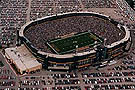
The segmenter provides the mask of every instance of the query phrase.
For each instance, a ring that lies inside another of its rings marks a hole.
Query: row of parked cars
[[[16,82],[14,81],[0,81],[0,87],[11,86],[12,87],[16,85]]]
[[[121,62],[126,65],[129,65],[132,64],[130,65],[135,64],[135,61],[131,60],[125,60]]]
[[[80,84],[80,80],[78,79],[70,79],[66,80],[57,80],[55,81],[55,85],[67,85]]]
[[[124,78],[104,78],[90,79],[83,79],[83,82],[86,84],[100,84],[113,83],[118,83],[131,82],[135,82],[135,79],[130,77],[126,77]]]
[[[43,90],[39,88],[33,88],[35,87],[31,88],[27,87],[21,88],[20,87],[16,90]]]
[[[135,70],[135,66],[133,65],[119,65],[121,66],[116,66],[112,69],[115,70]]]
[[[52,78],[57,78],[55,79],[64,78],[78,78],[78,75],[76,74],[51,74]]]
[[[81,90],[80,86],[60,86],[56,87],[51,87],[37,88],[32,88],[26,87],[28,88],[24,87],[26,88],[18,88],[18,90]]]
[[[42,85],[52,85],[53,84],[53,80],[42,80],[41,83],[42,81]]]
[[[24,80],[19,82],[20,84],[20,86],[36,86],[40,85],[40,81],[39,80],[35,81],[37,80],[30,80],[32,81],[27,80]]]
[[[1,90],[15,90],[15,88],[11,88],[7,87],[8,88],[0,89]]]
[[[16,77],[7,75],[0,75],[0,80],[11,80],[16,79]]]
[[[81,90],[80,86],[59,86],[57,87],[52,87],[52,90]],[[48,89],[43,89],[46,90]]]
[[[89,86],[85,86],[85,90],[134,90],[135,88],[135,84],[115,84],[111,85],[97,85]]]
[[[10,74],[10,71],[6,69],[0,68],[0,74]]]
[[[134,76],[135,75],[135,71],[124,71],[120,72],[116,71],[118,72],[103,72],[89,73],[82,73],[82,78],[95,77],[113,77],[118,76],[116,77],[127,76]]]

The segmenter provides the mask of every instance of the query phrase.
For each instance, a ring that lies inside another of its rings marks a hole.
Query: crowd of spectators
[[[89,30],[102,38],[106,38],[107,40],[106,44],[109,45],[114,42],[121,40],[125,36],[125,32],[119,29],[109,21],[102,19],[98,17],[92,16],[71,16],[73,17],[64,18],[51,21],[44,22],[40,24],[33,26],[32,26],[27,30],[24,33],[25,37],[32,42],[32,45],[38,49],[42,51],[50,52],[46,45],[47,40],[55,39],[56,37],[61,36],[75,32],[80,32],[89,31]]]

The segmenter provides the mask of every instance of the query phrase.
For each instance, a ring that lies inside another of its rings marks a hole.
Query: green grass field
[[[85,32],[81,33],[74,35],[73,36],[62,39],[58,39],[52,40],[48,42],[47,43],[50,48],[55,52],[58,54],[64,54],[70,52],[71,52],[77,48],[85,47],[86,46],[90,46],[90,47],[94,45],[95,45],[95,41],[97,41],[97,44],[101,43],[102,41],[100,38],[93,34],[88,32]]]

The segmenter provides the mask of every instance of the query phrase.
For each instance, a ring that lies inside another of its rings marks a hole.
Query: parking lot
[[[130,52],[125,54],[129,55],[119,59],[116,58],[115,61],[118,63],[111,65],[109,65],[105,67],[97,69],[94,67],[90,67],[74,71],[70,72],[58,72],[42,70],[38,72],[31,74],[20,76],[16,76],[16,75],[13,70],[8,63],[0,53],[0,58],[4,65],[3,67],[0,67],[0,86],[1,86],[0,90],[93,90],[97,89],[110,90],[114,89],[116,90],[125,89],[134,90],[135,88],[135,77],[134,79],[135,73],[135,53],[134,55],[135,50],[133,49],[132,48],[134,47],[134,43]],[[131,33],[133,38],[134,37],[135,37],[133,34],[133,30]],[[133,43],[135,42],[133,39]]]
[[[2,60],[3,66],[1,63],[0,66],[0,90],[135,90],[135,44],[135,30],[131,31],[133,45],[132,46],[131,50],[127,53],[124,54],[126,55],[121,58],[117,59],[116,57],[115,61],[118,63],[101,68],[97,69],[98,68],[90,67],[70,72],[58,72],[42,70],[38,72],[31,74],[20,76],[16,75],[14,70],[8,63],[1,53],[2,53],[0,49],[0,64]],[[117,0],[115,0],[102,0],[91,0],[89,3],[89,0],[70,0],[66,2],[63,0],[64,1],[58,0],[25,0],[0,0],[2,1],[2,5],[0,7],[2,12],[0,14],[1,19],[0,28],[0,35],[1,33],[0,40],[1,40],[0,44],[4,47],[15,46],[16,38],[16,30],[20,30],[21,26],[25,24],[28,21],[54,14],[75,11],[80,11],[84,10],[93,11],[104,14],[113,16],[113,18],[117,18],[119,22],[120,20],[124,21],[122,22],[126,24],[130,17],[130,22],[134,23],[133,20],[133,12],[130,8],[125,6],[124,2],[122,3],[120,2],[124,0],[118,0],[117,1],[119,5],[118,7],[115,1]],[[102,3],[98,3],[98,1],[100,2]]]

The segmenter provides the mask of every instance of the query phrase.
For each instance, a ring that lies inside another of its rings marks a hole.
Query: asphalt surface
[[[135,71],[135,70],[114,70],[113,68],[118,66],[123,65],[122,62],[124,59],[122,58],[118,60],[116,57],[116,59],[117,63],[115,65],[107,66],[103,68],[100,68],[98,71],[96,68],[90,67],[85,70],[74,71],[69,73],[67,72],[60,72],[48,71],[44,70],[44,69],[39,72],[35,72],[37,73],[21,76],[16,76],[15,72],[14,74],[14,69],[11,67],[10,66],[6,60],[2,55],[1,53],[0,56],[0,60],[2,60],[2,62],[3,62],[5,66],[1,68],[0,69],[3,70],[9,70],[10,72],[8,73],[0,74],[0,76],[3,75],[12,76],[16,78],[12,80],[0,80],[0,82],[5,81],[14,81],[16,82],[15,86],[1,86],[0,89],[10,88],[10,89],[12,88],[16,90],[20,90],[17,88],[21,87],[19,88],[28,88],[25,90],[33,90],[35,89],[31,89],[34,88],[36,89],[34,90],[36,90],[40,89],[41,90],[45,90],[42,88],[49,88],[46,90],[53,90],[50,88],[55,87],[61,87],[65,86],[63,87],[72,86],[78,86],[82,89],[80,90],[85,90],[84,86],[92,86],[96,84],[85,84],[84,79],[98,79],[103,78],[101,79],[117,78],[121,78],[121,79],[129,77],[130,78],[134,77],[132,76],[122,76],[116,77],[118,76],[106,77],[90,77],[86,78],[82,77],[82,74],[85,73],[105,73],[114,72],[112,73],[119,72],[131,72]],[[59,81],[57,80],[74,80],[77,79],[80,81],[78,84],[71,84],[63,85],[63,84],[61,85],[57,84],[57,85],[54,83]],[[52,76],[52,74],[77,74],[77,77],[73,78],[58,78],[54,79]],[[128,54],[133,57],[132,61],[135,61],[135,56],[132,52],[134,51],[132,49],[135,48],[134,42],[135,44],[135,40],[134,37],[135,39],[134,31],[131,31],[132,39],[133,44],[130,52]],[[110,85],[113,84],[111,85],[120,84],[134,84],[134,82],[125,82],[119,83],[121,82],[116,82],[114,83],[109,83]],[[108,83],[101,83],[103,84],[98,84],[101,85],[108,85]],[[29,83],[31,84],[26,84],[26,82]],[[135,65],[134,63],[133,65]],[[45,81],[45,85],[44,83]],[[59,90],[58,88],[57,90]]]
[[[0,89],[11,88],[15,89],[16,90],[17,90],[19,84],[18,83],[18,78],[11,67],[7,62],[3,55],[2,56],[2,52],[0,52],[0,60],[3,62],[4,66],[2,67],[0,67],[0,77],[4,76],[4,77],[8,76],[9,77],[13,77],[10,79],[11,78],[7,79],[2,79],[1,77],[0,82],[4,82],[2,81],[7,82],[14,81],[15,82],[15,86],[9,86],[11,85],[5,86],[0,85]],[[12,78],[13,78],[13,79],[12,80]]]
[[[80,90],[85,90],[85,88],[83,87],[88,86],[93,87],[95,84],[89,83],[91,84],[85,84],[83,80],[86,79],[100,79],[100,78],[104,79],[117,78],[122,78],[120,79],[127,78],[131,78],[135,76],[119,76],[101,77],[87,77],[89,78],[82,77],[82,74],[85,73],[106,73],[113,72],[111,73],[120,72],[118,73],[125,72],[134,72],[135,70],[130,69],[128,70],[114,70],[114,68],[123,65],[124,66],[128,66],[123,64],[122,64],[123,58],[119,59],[119,60],[116,58],[117,63],[113,65],[102,68],[98,70],[95,69],[97,68],[90,67],[85,70],[76,71],[69,73],[72,74],[77,74],[77,77],[73,78],[58,78],[56,79],[52,77],[52,74],[70,74],[67,72],[58,72],[48,71],[44,70],[44,69],[39,72],[35,72],[37,73],[21,76],[16,76],[16,75],[13,68],[11,67],[7,61],[3,56],[0,50],[0,62],[1,60],[4,64],[4,67],[0,67],[0,90],[4,89],[5,90],[19,90],[19,86],[20,88],[24,88],[20,90],[38,90],[38,89],[42,90],[46,90],[42,88],[48,88],[47,90],[52,90],[51,88],[54,87],[61,87],[66,86],[64,87],[71,86],[78,86],[82,89]],[[135,49],[135,33],[134,35],[135,30],[131,30],[132,41],[133,43],[132,47],[130,52],[127,53],[130,58],[131,55],[133,59],[132,60],[130,59],[128,60],[135,61],[135,55],[131,52],[135,52],[135,50],[131,50],[134,49]],[[71,84],[63,85],[65,84],[59,85],[57,85],[54,83],[59,81],[57,80],[69,80],[69,79],[73,80],[77,79],[81,82],[77,84]],[[122,83],[118,82],[112,83],[108,83],[96,84],[98,85],[106,85],[111,84],[109,85],[122,84],[135,84],[135,82],[125,82],[124,79]],[[11,81],[15,82],[15,85],[13,87],[11,84],[7,86],[2,86],[1,83],[5,82],[9,82]],[[7,77],[5,76],[12,77],[12,80],[11,78],[5,79],[1,77],[4,77],[2,76]],[[31,13],[28,13],[27,17],[27,21],[29,21],[30,18],[29,14]],[[30,5],[29,5],[29,9],[28,12],[30,12]],[[83,8],[85,7],[81,4],[81,7]],[[108,9],[109,14],[109,16],[111,12]],[[81,0],[79,0],[80,3],[82,3]],[[25,84],[29,82],[31,84]],[[29,0],[29,2],[30,4],[31,0]],[[135,64],[131,64],[134,66],[135,66]],[[100,10],[98,11],[102,11],[104,10]],[[37,88],[37,89],[33,89],[33,88]],[[116,14],[113,15],[116,16]],[[131,89],[134,90],[135,90],[135,89]],[[59,90],[58,88],[57,90]],[[131,90],[130,88],[129,90]]]

